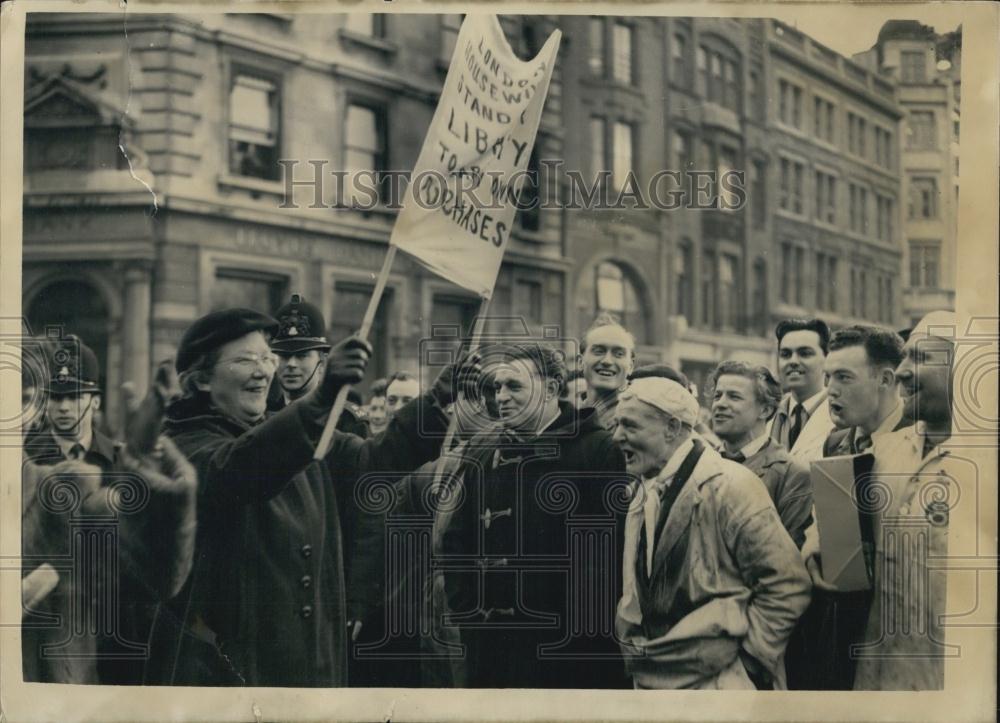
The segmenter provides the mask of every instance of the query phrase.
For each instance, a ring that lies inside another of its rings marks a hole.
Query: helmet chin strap
[[[78,439],[81,433],[80,426],[81,421],[87,413],[92,408],[95,397],[92,396],[86,407],[83,410],[74,423],[73,428]],[[60,436],[66,436],[61,434],[53,426],[53,430]]]
[[[309,386],[319,369],[323,364],[325,360],[320,359],[309,376],[299,389],[298,394],[293,398],[290,391],[288,397],[296,399],[305,394],[304,390],[308,389]]]

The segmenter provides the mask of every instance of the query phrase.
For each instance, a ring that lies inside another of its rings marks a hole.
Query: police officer
[[[325,335],[326,323],[319,308],[308,302],[299,294],[293,294],[290,301],[277,311],[278,330],[271,342],[271,349],[277,357],[278,364],[276,374],[280,395],[274,395],[269,407],[274,411],[278,411],[293,401],[303,397],[315,388],[323,377],[323,371],[331,346]],[[338,424],[338,429],[366,438],[371,433],[357,402],[349,398]]]
[[[100,409],[102,399],[99,381],[99,365],[95,353],[77,337],[71,335],[48,349],[49,385],[46,412],[48,431],[29,434],[25,443],[25,451],[34,463],[44,465],[54,465],[66,460],[80,460],[98,467],[106,472],[115,466],[122,445],[101,433],[94,425],[94,413]]]

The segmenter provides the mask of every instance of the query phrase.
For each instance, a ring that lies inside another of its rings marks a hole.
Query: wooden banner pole
[[[397,249],[396,245],[390,245],[387,252],[370,301],[362,321],[358,336],[366,340],[370,332],[378,307],[386,286]],[[314,460],[323,460],[328,453],[332,442],[334,431],[345,408],[351,385],[345,385],[339,390],[314,454]]]
[[[441,451],[435,466],[435,470],[432,485],[435,489],[440,486],[446,456],[451,449],[458,426],[458,414],[453,410],[445,438],[442,444]],[[490,303],[490,297],[484,297],[481,301],[478,315],[472,330],[468,353],[471,354],[478,350],[486,323],[486,316]],[[456,401],[460,400],[465,397],[461,387],[456,394]]]

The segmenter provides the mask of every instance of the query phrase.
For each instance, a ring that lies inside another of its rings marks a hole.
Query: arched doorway
[[[650,323],[653,313],[643,282],[631,268],[614,260],[604,260],[583,272],[578,282],[576,298],[579,328],[581,334],[588,328],[598,314],[606,312],[617,318],[635,337],[638,345],[651,344]]]
[[[61,326],[64,334],[75,334],[94,351],[100,365],[100,382],[103,390],[107,388],[109,309],[98,289],[89,282],[76,279],[62,279],[47,284],[34,294],[26,311],[27,319],[33,334],[37,336],[45,335],[47,327]]]

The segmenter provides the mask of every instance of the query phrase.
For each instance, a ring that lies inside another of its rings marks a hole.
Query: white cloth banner
[[[420,261],[433,272],[487,299],[491,296],[514,220],[516,201],[534,143],[561,36],[557,29],[534,59],[526,62],[515,57],[495,15],[467,15],[462,25],[440,99],[410,181],[390,242]]]

